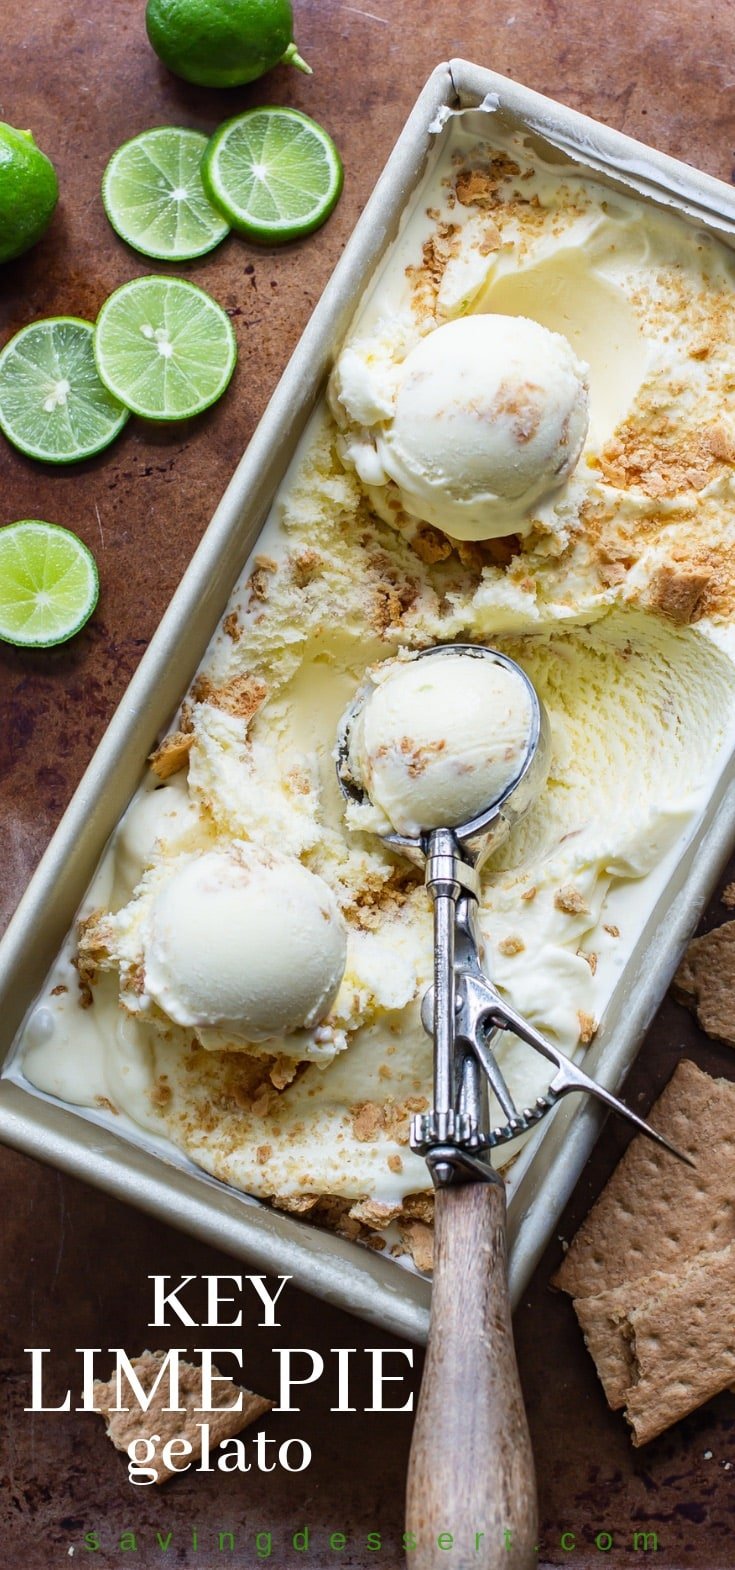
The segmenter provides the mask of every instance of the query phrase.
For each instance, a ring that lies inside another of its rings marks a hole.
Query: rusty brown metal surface
[[[44,654],[0,649],[0,923],[9,917],[211,515],[426,75],[440,59],[459,54],[478,60],[725,179],[733,178],[735,12],[696,0],[612,2],[600,13],[585,0],[467,0],[432,6],[413,0],[366,0],[365,6],[315,0],[297,2],[297,38],[315,73],[310,80],[281,68],[252,88],[217,94],[180,84],[158,64],[144,37],[144,0],[32,1],[2,8],[2,118],[32,130],[59,170],[62,198],[52,229],[39,247],[0,276],[0,339],[37,316],[61,313],[93,317],[112,287],[160,266],[136,257],[110,231],[97,193],[105,161],[119,143],[150,125],[183,123],[207,130],[232,113],[257,102],[289,102],[321,120],[338,140],[346,166],[345,195],[327,227],[303,245],[269,253],[231,237],[216,253],[185,269],[232,313],[241,357],[231,391],[216,409],[188,427],[153,433],[133,420],[118,443],[98,460],[67,471],[42,468],[0,444],[1,522],[36,515],[74,528],[95,550],[103,583],[100,608],[87,630],[68,647]],[[403,1483],[410,1433],[407,1415],[333,1415],[334,1379],[316,1385],[300,1417],[271,1419],[274,1436],[297,1434],[311,1442],[315,1458],[307,1473],[186,1475],[163,1490],[130,1488],[122,1460],[104,1439],[101,1420],[83,1414],[29,1416],[26,1346],[51,1346],[59,1394],[75,1376],[74,1346],[124,1347],[132,1354],[164,1334],[150,1330],[150,1273],[226,1273],[243,1267],[31,1161],[0,1151],[3,1205],[0,1282],[0,1367],[3,1377],[3,1483],[0,1501],[0,1561],[11,1570],[40,1570],[72,1563],[201,1566],[223,1565],[399,1567]],[[725,1570],[735,1564],[735,1396],[724,1394],[641,1452],[633,1452],[622,1417],[609,1413],[568,1302],[547,1287],[562,1244],[554,1240],[516,1317],[517,1342],[539,1470],[542,1564],[586,1567],[648,1560],[633,1531],[657,1531],[659,1570]],[[652,1029],[626,1091],[640,1110],[648,1106],[684,1047],[705,1069],[734,1076],[733,1051],[708,1042],[681,1009],[667,1001]],[[388,1346],[390,1339],[292,1289],[286,1289],[279,1344],[319,1348]],[[570,1238],[620,1154],[624,1131],[608,1126],[558,1230]],[[272,1392],[271,1340],[248,1308],[242,1332],[245,1381]],[[367,1362],[356,1355],[355,1405],[369,1404]],[[223,1332],[185,1332],[186,1345],[213,1345]],[[256,1555],[255,1531],[273,1533],[270,1561]],[[291,1534],[309,1525],[309,1552],[292,1548]],[[84,1532],[98,1531],[102,1547],[88,1559]],[[236,1533],[236,1552],[217,1548],[219,1531]],[[118,1547],[124,1531],[136,1533],[136,1549]],[[349,1538],[344,1549],[329,1548],[330,1532]],[[382,1534],[381,1550],[369,1546],[370,1531]],[[725,915],[715,900],[709,920]]]

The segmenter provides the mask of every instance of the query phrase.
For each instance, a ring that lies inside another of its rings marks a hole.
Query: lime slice
[[[23,520],[0,528],[0,640],[24,647],[51,646],[65,641],[82,628],[96,607],[99,590],[97,567],[91,552],[77,536],[62,527],[39,520]]]
[[[283,243],[307,234],[322,225],[332,211],[343,188],[343,169],[339,153],[328,134],[317,123],[296,110],[278,107],[256,108],[224,123],[212,136],[202,161],[202,179],[207,194],[233,227],[259,243]]]
[[[92,456],[108,446],[125,424],[129,414],[101,383],[95,365],[93,348],[94,328],[91,323],[70,317],[41,319],[20,330],[0,353],[0,427],[10,441],[28,456],[56,463],[69,463]]]
[[[102,199],[109,221],[120,237],[142,254],[162,260],[181,261],[197,257],[213,249],[229,232],[229,226],[208,200],[201,181],[200,167],[207,140],[203,134],[189,129],[161,127],[146,131],[121,146],[113,155],[104,173],[102,184]]]
[[[109,391],[135,413],[152,420],[186,419],[203,411],[220,397],[231,379],[237,356],[236,340],[229,318],[219,305],[197,285],[175,277],[148,276],[132,280],[114,292],[103,305],[96,325],[95,353],[99,374]]]

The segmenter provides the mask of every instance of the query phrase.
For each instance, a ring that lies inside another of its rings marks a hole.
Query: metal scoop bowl
[[[477,922],[480,867],[531,807],[546,783],[550,754],[549,721],[531,681],[515,662],[492,648],[456,643],[420,650],[412,659],[437,659],[463,654],[501,664],[522,678],[532,706],[527,745],[515,779],[476,818],[457,825],[431,825],[415,837],[390,832],[380,835],[385,844],[423,867],[434,910],[434,982],[422,1001],[422,1021],[434,1044],[434,1106],[412,1119],[410,1147],[425,1157],[436,1191],[436,1242],[428,1352],[412,1443],[407,1492],[407,1530],[418,1542],[409,1559],[413,1570],[437,1570],[446,1557],[437,1542],[447,1530],[475,1570],[531,1570],[536,1564],[536,1509],[533,1458],[515,1357],[508,1296],[505,1187],[490,1161],[490,1150],[528,1130],[571,1090],[591,1093],[681,1160],[690,1159],[590,1077],[503,1000],[485,972]],[[502,1030],[510,1030],[550,1061],[556,1071],[546,1092],[530,1106],[517,1108],[492,1048]],[[346,799],[359,802],[367,797],[350,764],[350,732],[372,689],[369,681],[362,686],[340,722],[336,751],[337,778]],[[505,1122],[490,1126],[488,1089],[501,1107]]]
[[[466,863],[479,868],[489,855],[499,847],[536,799],[546,781],[550,759],[550,729],[547,715],[529,678],[517,663],[498,651],[484,646],[460,643],[433,646],[410,655],[413,660],[437,659],[462,655],[484,660],[503,667],[519,677],[526,690],[531,710],[531,718],[526,749],[517,774],[502,794],[487,804],[478,816],[455,827],[443,825],[428,829],[416,837],[393,832],[381,834],[382,842],[422,867],[431,852],[431,844],[436,834],[450,832],[458,854]],[[364,787],[353,775],[349,759],[350,734],[356,718],[374,689],[369,678],[358,690],[352,702],[343,715],[338,729],[336,751],[337,778],[346,800],[361,802],[367,798]]]

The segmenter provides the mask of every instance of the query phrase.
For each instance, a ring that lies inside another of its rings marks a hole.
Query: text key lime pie
[[[326,403],[313,418],[252,558],[195,680],[100,868],[75,933],[24,1030],[23,1072],[42,1091],[169,1142],[233,1187],[426,1264],[431,1203],[425,1162],[408,1147],[409,1120],[431,1096],[432,1050],[419,1013],[432,968],[431,910],[420,872],[379,840],[387,822],[420,825],[421,802],[436,790],[464,803],[473,769],[500,779],[518,739],[506,725],[500,754],[482,741],[482,718],[503,693],[481,689],[476,660],[440,703],[397,675],[415,651],[443,642],[490,645],[521,665],[551,722],[550,773],[537,802],[483,868],[479,918],[489,971],[503,995],[570,1055],[589,1044],[626,961],[689,836],[735,737],[735,572],[734,259],[726,247],[681,219],[600,183],[579,168],[545,160],[522,135],[493,128],[491,143],[466,132],[460,118],[336,360]],[[356,741],[372,801],[345,807],[333,765],[339,719],[365,681],[384,696],[382,730],[371,714]],[[543,1061],[509,1035],[497,1052],[515,1102],[527,1105],[549,1081]],[[476,738],[466,779],[457,765],[457,736]]]

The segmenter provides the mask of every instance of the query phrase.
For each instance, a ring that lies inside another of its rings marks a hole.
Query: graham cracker
[[[668,1277],[658,1292],[627,1311],[631,1331],[634,1378],[626,1397],[626,1417],[632,1428],[634,1445],[641,1446],[735,1381],[735,1243],[715,1253],[701,1254],[680,1279]]]
[[[415,1220],[399,1221],[399,1231],[401,1239],[418,1270],[425,1273],[431,1273],[433,1266],[434,1242],[434,1229],[421,1220]]]
[[[711,1078],[690,1061],[682,1060],[649,1115],[649,1121],[697,1163],[694,1170],[640,1134],[632,1141],[594,1207],[572,1241],[553,1283],[578,1299],[591,1297],[658,1272],[679,1276],[683,1260],[722,1249],[735,1240],[735,1082]]]
[[[159,1434],[160,1443],[153,1458],[147,1465],[156,1470],[156,1484],[163,1484],[176,1474],[176,1470],[165,1467],[160,1452],[170,1439],[186,1439],[192,1446],[191,1454],[180,1458],[182,1468],[185,1461],[193,1464],[202,1454],[200,1424],[208,1424],[212,1451],[226,1439],[236,1435],[272,1409],[273,1402],[234,1385],[213,1386],[212,1399],[215,1406],[229,1407],[241,1390],[243,1395],[242,1411],[216,1410],[204,1412],[196,1410],[202,1403],[202,1372],[200,1367],[179,1361],[179,1401],[186,1411],[164,1411],[168,1396],[168,1381],[164,1380],[147,1410],[142,1411],[126,1376],[122,1381],[123,1400],[130,1406],[130,1411],[112,1411],[116,1401],[116,1380],[114,1376],[106,1382],[94,1381],[95,1408],[105,1418],[107,1435],[119,1450],[126,1452],[132,1441]],[[146,1351],[130,1361],[142,1388],[148,1393],[160,1372],[166,1353]],[[219,1370],[212,1364],[213,1379],[219,1377]]]
[[[711,571],[694,567],[679,567],[664,563],[653,572],[643,598],[644,604],[680,625],[684,625],[697,619],[698,604],[711,578]]]
[[[180,730],[167,736],[149,756],[148,761],[152,770],[159,780],[165,781],[185,766],[194,740],[193,734]]]
[[[613,1409],[618,1409],[625,1405],[627,1393],[634,1380],[634,1360],[628,1315],[633,1303],[640,1302],[642,1293],[659,1290],[671,1278],[659,1271],[652,1276],[631,1284],[626,1282],[621,1285],[586,1298],[575,1298],[573,1304],[588,1349],[593,1359],[609,1405]]]
[[[694,1012],[702,1029],[713,1038],[735,1046],[735,920],[727,922],[690,942],[672,984],[674,996]]]
[[[724,1251],[702,1254],[682,1266],[681,1278],[661,1272],[615,1287],[591,1297],[575,1299],[573,1304],[588,1349],[593,1359],[610,1408],[619,1409],[626,1405],[633,1387],[640,1378],[634,1330],[635,1315],[663,1301],[679,1287],[683,1293],[682,1309],[689,1313],[689,1293],[693,1299],[700,1289],[701,1278],[735,1246],[730,1244]],[[720,1389],[728,1384],[728,1375]]]

